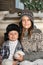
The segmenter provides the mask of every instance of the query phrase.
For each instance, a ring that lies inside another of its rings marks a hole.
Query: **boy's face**
[[[8,36],[9,40],[14,41],[18,39],[18,32],[13,30],[14,31],[10,31],[8,34]]]

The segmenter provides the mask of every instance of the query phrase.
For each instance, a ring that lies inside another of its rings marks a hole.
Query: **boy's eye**
[[[12,35],[12,33],[9,34]]]
[[[18,33],[12,33],[14,34],[10,33],[10,35],[16,35]]]

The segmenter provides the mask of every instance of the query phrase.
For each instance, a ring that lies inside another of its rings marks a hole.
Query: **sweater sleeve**
[[[43,33],[41,33],[39,39],[38,47],[39,51],[43,51]]]
[[[5,59],[9,57],[10,52],[9,47],[5,44],[7,43],[3,43],[3,45],[1,49],[1,55],[3,59]]]

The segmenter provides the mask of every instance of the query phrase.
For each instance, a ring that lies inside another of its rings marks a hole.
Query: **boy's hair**
[[[9,40],[8,35],[9,32],[14,30],[18,32],[19,36],[20,34],[20,30],[18,25],[16,24],[9,24],[6,29],[6,33],[4,33],[4,39],[5,41]]]

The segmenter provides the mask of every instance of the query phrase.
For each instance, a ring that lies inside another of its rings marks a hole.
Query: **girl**
[[[34,18],[33,17],[33,13],[32,12],[28,10],[26,10],[22,11],[22,12],[19,25],[20,27],[21,33],[20,31],[21,35],[21,43],[23,47],[25,54],[24,58],[25,60],[34,61],[38,59],[42,59],[43,57],[43,35],[40,30],[35,27],[34,26],[34,21],[33,23]],[[36,63],[36,65],[37,65],[37,64]]]

